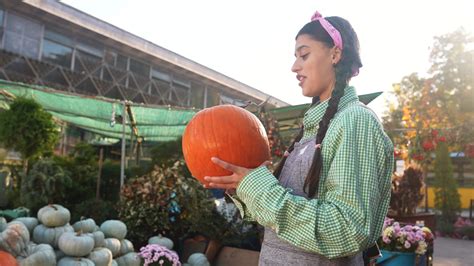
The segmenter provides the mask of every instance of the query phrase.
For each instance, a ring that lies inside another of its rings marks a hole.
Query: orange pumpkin
[[[201,110],[191,119],[184,132],[182,140],[182,147],[185,160],[188,167],[194,177],[198,179],[201,183],[206,184],[204,180],[204,176],[220,176],[232,174],[211,162],[211,157],[217,157],[230,163],[248,168],[256,168],[267,160],[270,160],[270,150],[267,136],[263,126],[257,117],[245,109],[231,105],[220,105]]]
[[[3,266],[17,266],[18,264],[16,260],[11,254],[4,251],[0,251],[0,265]]]

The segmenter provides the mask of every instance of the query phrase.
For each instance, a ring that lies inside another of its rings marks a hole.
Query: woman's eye
[[[308,58],[309,54],[310,53],[306,53],[306,54],[301,55],[301,57],[304,61],[305,60]]]

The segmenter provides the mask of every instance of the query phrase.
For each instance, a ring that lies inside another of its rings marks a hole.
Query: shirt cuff
[[[246,221],[255,221],[250,215],[250,214],[248,211],[244,202],[242,202],[236,194],[231,194],[226,192],[227,196],[231,199],[239,211],[240,214],[242,219]]]

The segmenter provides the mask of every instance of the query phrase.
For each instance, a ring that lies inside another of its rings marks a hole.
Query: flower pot
[[[426,265],[426,255],[417,255],[416,253],[412,252],[398,252],[385,250],[381,250],[382,257],[378,258],[376,263],[377,265],[392,266],[418,265]]]

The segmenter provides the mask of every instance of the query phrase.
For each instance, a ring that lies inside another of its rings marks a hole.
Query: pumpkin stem
[[[80,236],[84,233],[83,232],[81,228],[80,230],[76,231],[76,236]]]
[[[57,211],[58,209],[54,204],[51,203],[47,205]]]

